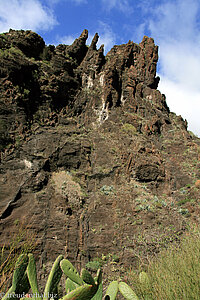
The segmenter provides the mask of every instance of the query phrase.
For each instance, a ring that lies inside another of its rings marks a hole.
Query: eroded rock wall
[[[126,44],[113,47],[105,57],[102,46],[97,50],[98,33],[95,35],[90,46],[85,46],[88,34],[86,29],[72,45],[46,46],[42,38],[31,31],[11,31],[0,36],[0,84],[1,88],[0,103],[1,176],[0,185],[0,217],[1,245],[8,243],[17,229],[15,224],[16,220],[23,221],[37,236],[37,251],[39,266],[48,265],[58,254],[63,253],[72,261],[80,266],[96,258],[108,257],[113,263],[112,258],[117,256],[117,264],[107,268],[107,272],[114,271],[123,273],[123,266],[137,265],[139,258],[144,259],[158,252],[160,248],[175,239],[185,230],[186,218],[199,222],[199,187],[196,183],[199,178],[200,156],[200,141],[188,131],[186,121],[170,112],[165,97],[157,88],[160,79],[156,75],[156,66],[158,58],[158,49],[152,38],[144,37],[140,45],[130,41]],[[103,262],[106,271],[107,262],[104,258]],[[185,201],[191,198],[195,201]]]

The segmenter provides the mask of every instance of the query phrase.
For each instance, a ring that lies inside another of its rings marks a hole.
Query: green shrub
[[[190,199],[186,198],[185,199],[179,200],[177,204],[178,204],[178,206],[184,205],[186,203],[191,202],[189,203],[193,202],[194,204],[195,200],[194,199]]]
[[[100,268],[101,268],[103,264],[102,260],[97,258],[98,259],[94,259],[94,260],[89,262],[86,264],[86,268],[90,269],[88,270],[96,271]]]
[[[91,261],[87,263],[86,266],[87,268],[94,271],[94,270],[98,270],[98,269],[100,266],[100,262],[96,261]]]
[[[147,295],[152,299],[165,300],[163,299],[172,300],[176,300],[200,299],[200,262],[200,232],[198,228],[194,230],[190,230],[189,234],[185,235],[180,245],[175,245],[166,250],[161,252],[156,259],[155,259],[149,264],[147,272],[149,280],[147,284],[141,283],[136,272],[132,271],[130,274],[131,282],[133,283],[136,294],[140,296],[140,299],[146,299]]]
[[[123,123],[122,130],[124,131],[134,135],[137,134],[137,130],[136,127],[131,124],[127,123],[125,123],[124,125]]]
[[[114,193],[114,187],[113,186],[109,186],[105,185],[101,187],[100,192],[106,195],[109,195]]]

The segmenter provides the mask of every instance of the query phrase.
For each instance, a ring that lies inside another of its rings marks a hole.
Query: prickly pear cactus
[[[57,288],[63,272],[67,277],[65,286],[67,295],[58,300],[103,300],[102,271],[99,269],[95,278],[85,269],[82,269],[81,276],[73,265],[66,259],[63,259],[62,255],[58,256],[53,265],[47,280],[44,293],[40,294],[37,279],[36,266],[34,258],[32,254],[27,255],[23,253],[18,259],[16,263],[12,281],[12,285],[2,300],[7,300],[12,297],[13,300],[19,300],[19,294],[24,294],[25,296],[20,300],[28,300],[31,298],[26,295],[31,287],[32,293],[32,300],[50,300],[58,297]],[[115,300],[119,290],[126,300],[140,300],[134,292],[126,283],[114,281],[109,284],[104,300]],[[147,275],[142,273],[139,280],[147,282]]]
[[[112,281],[109,285],[106,291],[106,296],[110,296],[108,297],[110,298],[106,297],[111,300],[117,299],[116,298],[118,291],[118,281]]]
[[[64,273],[68,278],[66,281],[66,292],[70,291],[70,293],[63,297],[62,300],[74,299],[86,300],[93,299],[94,295],[98,292],[99,286],[102,280],[102,273],[99,271],[97,275],[96,282],[95,280],[92,276],[86,269],[82,269],[81,273],[81,277],[75,267],[66,259],[63,259],[60,263],[61,269],[62,269]]]
[[[74,282],[78,284],[78,285],[82,285],[84,283],[82,278],[80,276],[78,272],[75,267],[71,264],[71,262],[66,259],[63,259],[60,263],[61,268],[65,275],[69,278]]]
[[[29,254],[29,262],[27,267],[27,271],[28,279],[29,280],[33,295],[33,300],[39,300],[43,299],[38,295],[40,295],[38,287],[37,278],[36,267],[35,260],[33,256],[33,254]]]
[[[92,276],[86,269],[82,269],[81,273],[81,277],[84,282],[93,286],[95,286],[95,281]]]
[[[45,288],[44,292],[44,296],[43,298],[44,300],[48,300],[49,299],[49,295],[57,294],[57,287],[62,275],[62,271],[60,267],[60,263],[63,259],[63,256],[61,255],[59,256],[58,256],[53,265],[48,278]]]
[[[66,292],[67,294],[71,292],[71,291],[77,289],[75,288],[79,287],[79,285],[75,283],[69,278],[67,278],[65,282],[65,286]]]
[[[106,292],[105,299],[103,300],[115,300],[117,296],[118,292],[119,291],[120,291],[122,295],[123,295],[125,299],[130,300],[139,300],[139,299],[133,290],[124,282],[112,281],[109,285]]]
[[[102,300],[103,298],[103,286],[101,282],[98,287],[98,289],[94,296],[90,299],[92,300]]]
[[[88,300],[92,298],[96,292],[97,290],[94,286],[86,284],[80,286],[68,294],[61,299],[59,300]]]
[[[133,290],[124,282],[120,282],[119,285],[119,290],[121,293],[125,298],[125,299],[130,300],[139,300],[139,299]]]
[[[28,256],[25,254],[21,254],[18,259],[15,265],[15,267],[12,280],[12,286],[4,296],[1,300],[5,300],[11,298],[14,300],[18,297],[14,295],[20,294],[20,293],[23,289],[27,290],[28,289],[29,291],[30,286],[28,285],[27,287],[27,279],[26,274],[25,274],[28,263]]]

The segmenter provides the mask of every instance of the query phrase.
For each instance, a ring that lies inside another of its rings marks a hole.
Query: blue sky
[[[188,120],[189,127],[196,135],[200,136],[200,0],[5,0],[0,0],[0,32],[4,32],[9,30],[9,28],[18,29],[30,29],[36,32],[42,36],[47,44],[52,44],[56,45],[60,43],[71,44],[75,38],[79,36],[84,29],[89,29],[89,35],[88,42],[89,44],[96,31],[100,34],[99,46],[104,43],[105,47],[105,53],[109,51],[113,45],[117,44],[126,43],[130,40],[137,43],[141,42],[144,35],[150,36],[154,38],[155,42],[159,47],[159,55],[158,74],[161,78],[159,86],[160,91],[166,95],[170,110]]]

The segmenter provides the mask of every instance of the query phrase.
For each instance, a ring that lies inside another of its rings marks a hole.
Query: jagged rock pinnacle
[[[92,41],[90,47],[92,50],[96,50],[96,45],[98,41],[99,37],[98,33],[96,33],[95,36],[94,36]]]

